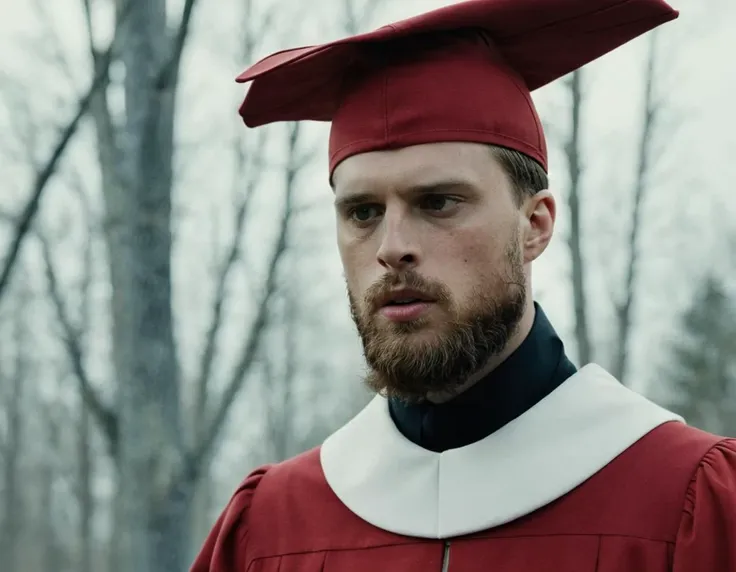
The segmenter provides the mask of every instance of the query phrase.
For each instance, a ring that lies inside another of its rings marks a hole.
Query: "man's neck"
[[[487,376],[506,360],[508,357],[516,351],[529,334],[533,325],[535,317],[535,308],[533,302],[529,302],[519,323],[502,352],[498,353],[491,357],[484,367],[474,374],[463,384],[458,388],[450,392],[434,392],[427,394],[426,398],[430,403],[440,404],[449,401],[468,390],[481,380]]]

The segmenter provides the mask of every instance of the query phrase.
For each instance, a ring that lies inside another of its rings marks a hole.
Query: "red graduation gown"
[[[602,368],[589,364],[543,400],[503,428],[476,443],[436,454],[410,443],[394,427],[385,400],[377,396],[362,412],[315,449],[285,462],[256,470],[243,482],[213,528],[193,566],[192,572],[587,572],[736,572],[736,440],[711,435],[686,425],[682,419],[623,387]]]
[[[580,486],[551,504],[513,522],[489,530],[446,540],[421,539],[387,532],[363,521],[342,504],[327,484],[316,449],[288,461],[255,471],[243,482],[213,528],[193,566],[191,572],[442,572],[478,572],[490,570],[497,572],[736,572],[736,440],[720,439],[679,423],[669,422],[652,431]]]

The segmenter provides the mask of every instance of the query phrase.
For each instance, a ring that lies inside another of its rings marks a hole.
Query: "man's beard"
[[[526,292],[523,265],[519,248],[512,241],[507,251],[508,267],[488,284],[474,292],[463,307],[453,301],[451,294],[442,283],[428,281],[412,271],[386,276],[367,290],[362,306],[358,304],[352,293],[348,291],[352,316],[363,344],[364,354],[370,370],[364,382],[370,389],[380,394],[409,401],[420,401],[430,393],[453,393],[466,383],[469,377],[481,370],[491,359],[501,353],[517,330],[526,305]],[[390,290],[408,288],[419,291],[435,301],[433,305],[445,310],[450,317],[448,321],[437,323],[437,331],[428,336],[422,332],[431,321],[426,317],[408,322],[391,323],[378,318],[378,303]]]

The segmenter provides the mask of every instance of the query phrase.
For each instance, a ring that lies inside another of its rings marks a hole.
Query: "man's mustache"
[[[365,306],[373,311],[377,311],[383,304],[384,299],[395,291],[402,289],[409,289],[415,291],[425,297],[439,301],[446,301],[449,297],[447,290],[443,285],[427,280],[415,271],[405,271],[400,273],[389,273],[385,274],[377,281],[369,287],[364,296]]]

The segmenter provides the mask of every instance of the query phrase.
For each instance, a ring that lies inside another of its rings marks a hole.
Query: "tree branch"
[[[638,160],[628,242],[626,246],[627,252],[627,262],[623,298],[616,306],[617,336],[617,344],[612,374],[624,384],[628,363],[628,347],[632,325],[632,315],[636,292],[637,273],[639,262],[639,238],[642,228],[641,215],[648,188],[648,180],[652,165],[652,151],[654,134],[660,110],[657,106],[654,91],[656,77],[657,41],[657,34],[656,30],[650,37],[645,83],[644,114],[638,149]]]
[[[279,263],[287,249],[289,228],[291,224],[295,191],[295,180],[298,173],[294,159],[300,130],[298,122],[291,124],[288,142],[289,160],[285,175],[285,203],[280,226],[280,230],[268,269],[261,300],[247,341],[243,348],[232,376],[225,390],[206,430],[192,452],[189,461],[191,470],[196,471],[216,440],[221,431],[233,401],[242,388],[248,371],[252,366],[258,353],[263,334],[268,323],[269,307],[276,288]]]
[[[191,20],[196,0],[185,0],[181,21],[173,37],[172,44],[168,59],[159,72],[155,85],[158,90],[165,90],[176,84],[180,67],[181,58],[191,24]]]
[[[38,162],[34,154],[37,153],[39,125],[33,121],[34,114],[30,107],[30,103],[27,93],[27,87],[0,71],[0,95],[7,110],[8,124],[3,142],[7,156],[7,164],[27,162],[33,168],[37,168]]]
[[[247,186],[236,209],[234,233],[226,255],[222,263],[217,277],[211,322],[206,335],[204,348],[200,365],[200,372],[196,381],[195,422],[197,440],[203,427],[204,415],[207,409],[208,387],[216,349],[217,337],[221,327],[226,298],[226,286],[232,271],[241,254],[241,244],[244,231],[246,218],[254,191],[259,181],[263,170],[255,166],[256,173],[249,178]],[[258,165],[265,146],[264,141],[266,134],[266,130],[261,130],[256,148],[257,155],[254,164]],[[237,174],[242,174],[245,169],[245,155],[240,148],[237,157],[236,181],[241,179]]]
[[[58,320],[63,330],[63,342],[65,346],[74,372],[79,384],[80,393],[86,405],[92,413],[101,428],[107,440],[109,452],[114,459],[118,449],[118,421],[117,416],[113,410],[105,405],[93,387],[83,362],[83,353],[79,330],[73,326],[60,290],[57,276],[54,266],[50,243],[46,236],[42,232],[37,232],[41,244],[48,287],[50,296],[56,310]]]
[[[365,23],[365,25],[372,21],[374,15],[382,5],[383,5],[387,2],[384,0],[366,0],[363,10],[361,21]]]
[[[583,73],[579,70],[570,75],[569,82],[572,100],[572,111],[571,134],[565,149],[568,161],[570,184],[568,199],[568,207],[570,212],[571,226],[568,241],[571,256],[572,270],[572,283],[575,320],[575,335],[578,352],[578,361],[583,365],[593,360],[593,352],[590,336],[587,312],[587,305],[585,271],[583,255],[581,191],[581,182],[583,170],[582,161],[581,138],[582,124],[581,117],[583,104],[582,81]]]
[[[18,221],[18,215],[4,209],[0,209],[0,219],[4,224],[8,224],[17,225]]]
[[[348,35],[354,35],[358,33],[359,26],[358,25],[355,4],[354,0],[344,0],[344,24],[345,30]]]
[[[52,18],[49,14],[47,9],[49,3],[38,0],[32,0],[34,5],[34,10],[38,17],[38,21],[43,28],[42,34],[44,38],[43,47],[50,49],[51,58],[57,68],[61,69],[72,85],[74,81],[73,67],[63,52],[60,39],[56,28],[53,23]]]
[[[195,415],[194,424],[195,444],[202,440],[209,397],[208,387],[217,346],[217,338],[222,325],[226,299],[226,287],[235,264],[242,256],[241,244],[251,201],[264,169],[264,152],[267,134],[267,130],[259,130],[254,154],[250,159],[246,156],[241,137],[237,137],[235,144],[236,157],[235,172],[236,186],[240,186],[240,182],[247,169],[251,172],[245,189],[237,203],[235,214],[235,230],[225,257],[220,266],[216,282],[211,321],[207,331],[197,379],[195,383]],[[241,58],[245,61],[252,59],[258,39],[264,38],[264,34],[258,34],[253,28],[253,0],[246,0],[243,11],[243,37]],[[277,12],[278,2],[273,2],[257,29],[268,30]]]
[[[6,454],[8,446],[8,427],[9,423],[6,421],[0,424],[0,464],[4,464],[6,460]],[[0,368],[0,401],[3,405],[2,409],[7,409],[6,403],[8,403],[8,397],[5,395],[6,391],[5,387],[9,380],[2,368]],[[6,411],[5,416],[9,413]]]
[[[0,301],[4,295],[19,255],[22,243],[29,231],[39,208],[42,195],[58,166],[69,144],[76,132],[83,118],[89,110],[91,102],[99,90],[106,85],[110,65],[117,40],[117,34],[108,48],[100,57],[101,62],[86,93],[79,100],[76,113],[63,129],[60,136],[47,161],[37,173],[29,198],[19,218],[18,225],[7,254],[2,272],[0,276]],[[128,6],[132,5],[132,0],[128,0]]]
[[[103,177],[103,187],[109,192],[109,187],[120,185],[121,177],[117,169],[121,163],[119,142],[116,137],[116,132],[108,102],[106,90],[110,80],[109,73],[105,73],[105,82],[94,96],[90,105],[90,113],[94,120],[98,142],[98,154]],[[94,28],[90,0],[83,0],[83,8],[89,45],[88,50],[96,72],[102,71],[105,66],[100,50],[95,46],[94,37]],[[116,13],[116,35],[121,33],[121,23],[126,13],[127,6],[121,8],[121,12]]]
[[[348,35],[356,35],[365,27],[365,23],[370,22],[377,9],[386,2],[383,0],[366,0],[363,6],[362,13],[358,16],[358,10],[356,6],[356,0],[344,0],[344,17],[343,24],[344,32]]]
[[[92,13],[90,0],[83,0],[83,11],[85,18],[85,24],[88,37],[89,47],[89,52],[92,56],[94,62],[99,54],[94,42],[94,28],[92,22]]]

